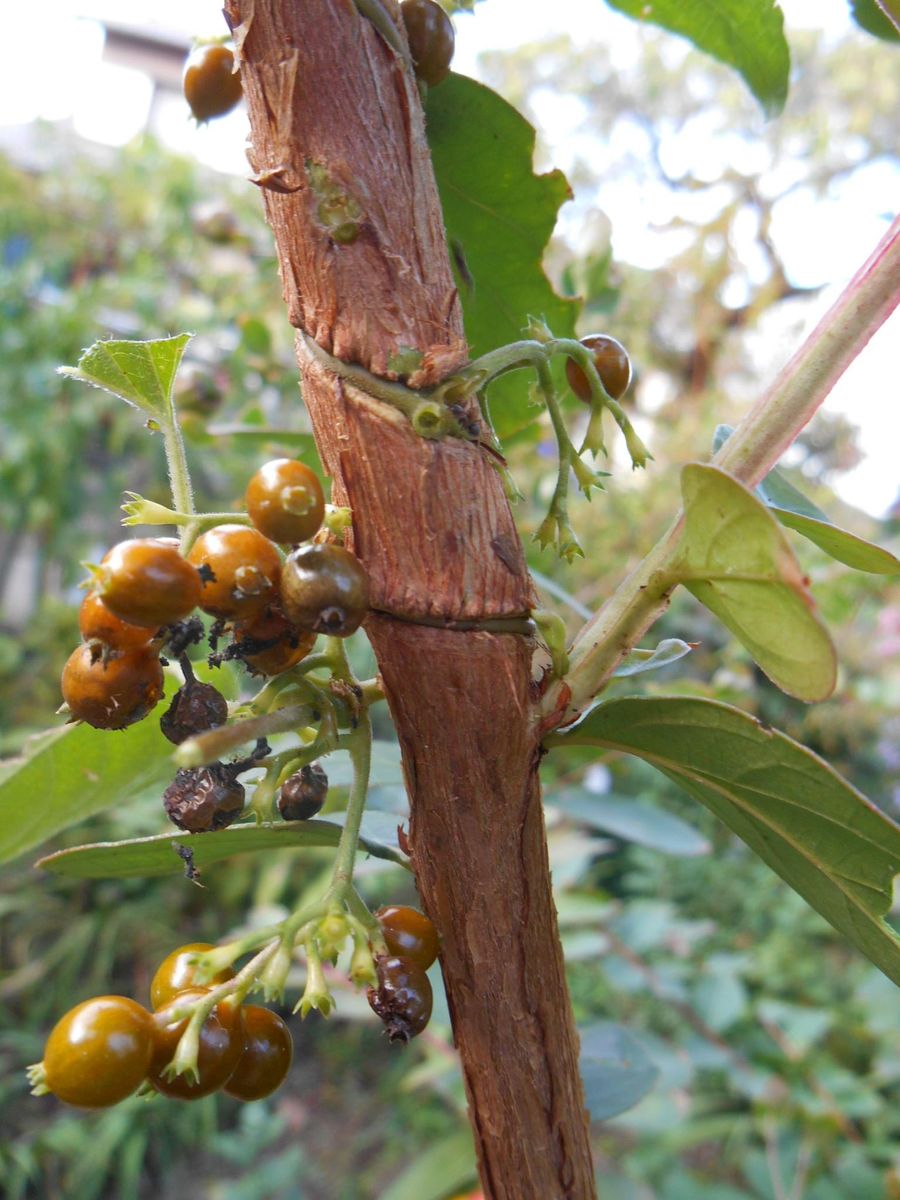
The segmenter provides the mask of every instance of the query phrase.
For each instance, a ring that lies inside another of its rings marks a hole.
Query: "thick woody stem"
[[[334,480],[334,501],[353,509],[352,544],[371,574],[374,615],[367,624],[400,738],[412,808],[410,849],[423,901],[443,939],[442,964],[463,1068],[485,1196],[490,1200],[592,1200],[595,1190],[573,1026],[553,908],[537,776],[537,723],[531,689],[531,642],[526,636],[443,629],[440,623],[522,617],[536,602],[501,480],[484,449],[458,438],[427,441],[415,435],[403,414],[337,375],[298,337],[302,386],[325,468]],[[424,355],[411,387],[434,386],[466,361],[467,354],[415,81],[402,58],[352,3],[335,0],[228,0],[226,14],[234,30],[252,125],[252,164],[276,238],[286,301],[292,322],[331,355],[389,379],[392,357],[410,347]],[[342,194],[358,225],[356,240],[335,242],[322,207],[325,194],[331,207]],[[395,0],[380,5],[403,37]]]

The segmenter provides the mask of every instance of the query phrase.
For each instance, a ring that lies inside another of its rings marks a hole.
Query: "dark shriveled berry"
[[[192,833],[221,829],[234,822],[243,810],[245,798],[244,788],[236,778],[233,764],[214,763],[207,766],[179,770],[164,794],[163,801],[169,819],[178,827]]]
[[[399,957],[380,956],[375,959],[378,987],[367,989],[368,1004],[384,1023],[389,1040],[405,1043],[422,1032],[427,1025],[432,1011],[433,996],[430,983],[423,969],[410,961]]]
[[[313,763],[303,767],[292,775],[282,784],[278,800],[278,807],[282,817],[288,821],[306,820],[312,818],[321,810],[327,794],[328,782],[326,773],[319,764]]]
[[[164,735],[176,745],[190,737],[226,723],[228,713],[227,702],[222,694],[213,685],[190,680],[176,692],[169,707],[160,719],[160,728]]]

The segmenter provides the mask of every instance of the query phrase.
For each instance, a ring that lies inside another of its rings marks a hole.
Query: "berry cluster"
[[[269,1008],[243,1003],[247,993],[257,980],[241,980],[230,967],[204,972],[197,965],[214,947],[205,943],[191,943],[172,952],[157,969],[150,986],[150,1010],[128,997],[112,995],[88,999],[65,1014],[49,1034],[42,1061],[28,1071],[36,1094],[50,1092],[66,1103],[90,1109],[113,1106],[140,1089],[181,1100],[195,1100],[219,1091],[245,1102],[263,1099],[282,1085],[294,1055],[292,1038],[286,1022]],[[383,1021],[391,1041],[407,1041],[425,1029],[432,1010],[432,993],[425,971],[436,959],[439,941],[433,925],[423,914],[405,906],[389,906],[375,913],[387,953],[375,957],[378,985],[369,990],[369,1003]]]
[[[104,730],[121,730],[145,717],[163,696],[163,652],[178,659],[186,681],[159,722],[164,735],[175,744],[227,723],[228,705],[216,687],[196,680],[185,649],[204,636],[204,624],[193,615],[195,608],[215,619],[210,631],[211,661],[240,660],[252,675],[268,677],[284,674],[308,656],[319,633],[345,638],[358,628],[369,608],[368,578],[360,562],[340,544],[310,541],[321,531],[325,510],[323,491],[316,474],[298,460],[276,459],[259,468],[246,487],[245,504],[251,525],[225,522],[198,535],[185,557],[177,540],[163,537],[126,540],[113,547],[94,570],[92,584],[78,615],[82,643],[71,655],[62,674],[62,692],[70,717]],[[235,820],[244,808],[244,790],[237,777],[269,752],[262,739],[253,753],[243,760],[180,770],[163,797],[166,810],[173,823],[193,833],[221,828]],[[308,819],[321,809],[328,783],[323,771],[306,767],[284,782],[279,807],[286,820]]]
[[[426,972],[437,958],[439,948],[437,931],[431,921],[423,914],[404,906],[387,906],[374,913],[379,923],[388,953],[376,957],[377,986],[368,989],[367,998],[372,1009],[383,1021],[389,1040],[405,1043],[420,1033],[427,1025],[432,1012],[433,994]]]
[[[165,958],[153,978],[150,991],[152,1012],[126,996],[102,996],[87,1000],[62,1016],[46,1042],[42,1063],[31,1070],[37,1091],[49,1091],[68,1104],[99,1109],[116,1104],[142,1087],[179,1100],[195,1100],[219,1090],[245,1102],[268,1096],[283,1083],[292,1061],[293,1047],[290,1032],[281,1017],[265,1007],[244,1004],[229,996],[213,1006],[198,1029],[193,1065],[177,1074],[171,1068],[193,1011],[214,986],[234,977],[229,968],[217,973],[203,987],[196,984],[195,957],[214,948],[200,942],[182,947]]]

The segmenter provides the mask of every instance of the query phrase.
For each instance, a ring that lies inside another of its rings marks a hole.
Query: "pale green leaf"
[[[61,367],[60,373],[110,392],[167,426],[173,422],[172,386],[185,349],[192,335],[182,334],[170,338],[147,341],[110,340],[97,342],[82,354],[76,367]]]
[[[893,879],[900,868],[900,828],[809,749],[728,705],[696,697],[625,698],[597,705],[575,728],[547,738],[547,746],[582,745],[634,754],[654,766],[704,804],[889,977],[900,984],[900,938],[885,919],[891,908]]]
[[[889,551],[834,525],[826,520],[817,520],[804,515],[773,506],[772,511],[781,524],[794,530],[817,545],[832,558],[852,568],[867,573],[889,575],[900,573],[900,561]]]
[[[606,1120],[633,1107],[653,1088],[659,1073],[658,1069],[648,1056],[642,1045],[627,1028],[612,1022],[600,1022],[579,1030],[581,1047],[579,1064],[585,1091],[585,1102],[593,1120]]]
[[[775,0],[606,0],[611,7],[636,19],[652,23],[688,39],[699,49],[738,71],[768,117],[777,115],[783,108],[787,95],[790,67],[790,52],[784,33],[782,12]]]
[[[833,690],[836,676],[836,656],[828,632],[814,613],[804,576],[781,529],[766,508],[750,491],[717,467],[691,463],[682,471],[685,523],[681,556],[674,575],[737,636],[764,672],[784,691],[810,702],[827,698]]]
[[[900,572],[900,561],[888,551],[833,524],[824,512],[784,477],[775,467],[757,486],[756,493],[770,508],[780,523],[794,530],[816,544],[832,558],[860,571],[888,575]],[[732,431],[728,425],[719,425],[714,436],[714,451],[718,451]]]
[[[561,204],[571,196],[568,184],[559,170],[538,176],[533,172],[535,130],[517,111],[492,90],[464,76],[454,74],[429,92],[426,104],[427,134],[442,204],[451,256],[463,306],[466,332],[472,358],[521,338],[530,314],[544,319],[557,337],[574,337],[578,304],[557,294],[543,271],[542,258]],[[529,374],[517,372],[494,383],[488,392],[493,423],[501,439],[532,423],[540,410],[531,402]]]
[[[342,831],[341,824],[327,819],[296,822],[239,825],[213,832],[193,834],[175,832],[109,843],[95,843],[60,851],[40,859],[36,865],[57,875],[75,878],[122,878],[158,876],[183,873],[184,865],[174,846],[180,846],[191,851],[194,865],[199,870],[238,854],[300,847],[337,847]],[[405,865],[406,858],[395,845],[363,835],[360,839],[360,850],[376,857]]]

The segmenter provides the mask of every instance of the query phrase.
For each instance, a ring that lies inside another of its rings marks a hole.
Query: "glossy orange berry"
[[[439,950],[439,941],[436,928],[427,916],[411,907],[395,905],[380,908],[375,914],[390,953],[414,963],[423,970],[427,970],[436,960]]]
[[[449,17],[435,0],[403,0],[400,9],[405,26],[416,77],[429,86],[437,86],[448,74],[455,47],[455,32]]]
[[[51,1092],[66,1103],[88,1108],[99,1108],[114,1105],[133,1093],[147,1077],[154,1046],[153,1022],[149,1012],[130,998],[115,995],[97,997],[83,1002],[64,1015],[51,1032],[44,1051],[43,1064],[46,1084]]]
[[[119,651],[133,650],[146,646],[156,633],[155,628],[130,624],[122,620],[107,608],[97,593],[92,591],[85,596],[79,611],[79,630],[85,642],[95,641],[112,650]]]
[[[244,662],[252,673],[267,676],[274,676],[284,672],[304,659],[315,644],[316,634],[293,625],[277,607],[271,609],[250,621],[237,624],[234,631],[233,654]]]
[[[102,560],[95,577],[95,591],[106,607],[124,622],[153,629],[181,620],[191,613],[200,601],[201,582],[196,570],[181,554],[177,544],[171,539],[128,539],[111,548]]]
[[[233,51],[223,44],[208,44],[195,47],[186,60],[183,75],[183,92],[195,119],[200,123],[206,122],[215,117],[223,116],[236,107],[242,96],[240,73],[234,71],[235,63]]]
[[[164,679],[158,653],[151,646],[104,656],[96,645],[82,644],[69,657],[62,674],[61,689],[72,719],[84,721],[95,728],[109,730],[122,729],[140,720],[149,713],[163,695]]]
[[[243,1008],[244,1037],[242,1053],[234,1070],[224,1088],[225,1093],[240,1100],[249,1102],[261,1099],[271,1094],[284,1082],[291,1064],[293,1053],[292,1039],[287,1025],[279,1015],[262,1006],[248,1005]]]
[[[369,609],[369,585],[368,576],[361,562],[344,547],[329,543],[300,546],[290,554],[284,564],[281,580],[281,606],[289,620],[299,627],[313,632],[342,637],[350,636],[359,626]]]
[[[318,476],[305,464],[296,460],[281,458],[265,463],[251,478],[245,493],[246,509],[255,527],[272,541],[284,544],[295,544],[312,538],[321,527],[324,515],[324,495]]]
[[[207,1017],[200,1030],[197,1063],[198,1078],[194,1079],[186,1073],[167,1079],[165,1071],[176,1053],[179,1041],[188,1024],[189,1016],[179,1018],[174,1015],[182,1004],[202,998],[208,990],[197,988],[181,992],[153,1014],[154,1024],[153,1051],[147,1078],[156,1091],[175,1099],[195,1100],[219,1090],[229,1079],[237,1064],[243,1049],[243,1026],[240,1006],[229,1000],[220,1002]]]
[[[202,590],[199,603],[203,610],[220,619],[249,620],[259,615],[277,598],[281,559],[276,546],[256,529],[236,524],[223,524],[204,533],[196,540],[187,559],[201,574]]]
[[[582,344],[592,352],[595,367],[606,391],[611,398],[618,400],[630,385],[632,371],[630,358],[624,347],[617,339],[605,334],[594,334],[580,339]],[[573,359],[566,359],[566,374],[570,387],[582,401],[591,404],[591,392],[587,377],[581,367]]]
[[[172,951],[162,962],[155,973],[151,982],[150,997],[153,1008],[158,1009],[164,1006],[180,992],[197,987],[196,968],[193,959],[197,955],[215,948],[211,943],[191,943]],[[200,986],[212,987],[233,977],[233,971],[229,968],[224,968]]]

